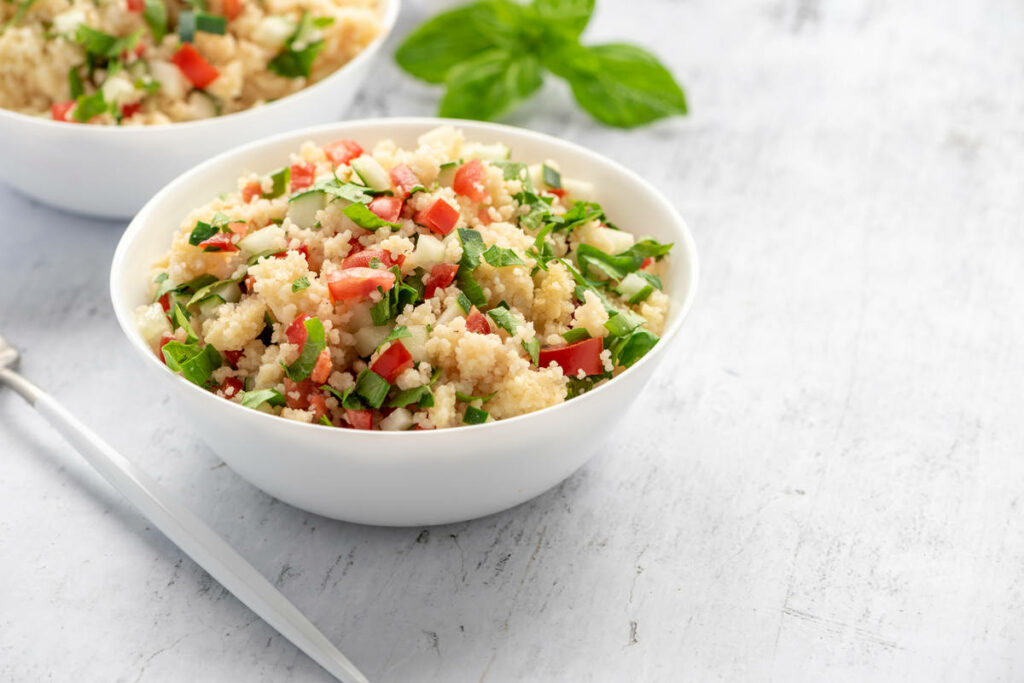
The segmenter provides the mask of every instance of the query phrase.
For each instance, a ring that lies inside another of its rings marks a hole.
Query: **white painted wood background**
[[[106,290],[107,269],[121,226],[58,213],[0,188],[0,330],[26,348],[24,371],[186,500],[295,602],[375,681],[509,681],[894,680],[1007,681],[1024,679],[1024,423],[1021,416],[1024,358],[1024,6],[1016,0],[911,2],[602,0],[588,37],[595,40],[630,38],[654,47],[688,87],[693,116],[630,133],[600,128],[571,108],[565,89],[552,86],[510,121],[584,143],[641,171],[670,197],[691,223],[703,260],[703,281],[696,306],[672,361],[632,409],[627,423],[589,465],[555,490],[503,515],[442,528],[387,530],[338,523],[290,509],[244,483],[193,437],[168,395],[152,392],[114,324]],[[326,675],[210,580],[112,492],[27,408],[2,391],[0,411],[0,679],[12,681],[327,681]],[[386,58],[378,64],[352,116],[431,114],[437,92],[405,79]],[[401,35],[430,10],[424,1],[406,6],[398,31]]]

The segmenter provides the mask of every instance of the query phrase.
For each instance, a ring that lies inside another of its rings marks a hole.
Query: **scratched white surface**
[[[192,435],[168,395],[151,392],[114,323],[106,291],[107,268],[121,226],[58,213],[0,188],[0,330],[26,348],[23,370],[188,502],[269,577],[375,681],[1024,680],[1024,428],[1020,410],[1024,370],[1024,7],[1015,0],[903,2],[604,0],[589,34],[594,40],[642,36],[687,84],[693,116],[630,134],[597,127],[570,107],[565,90],[554,86],[510,121],[582,142],[638,169],[670,197],[692,224],[703,259],[702,292],[672,361],[635,405],[625,426],[586,467],[556,489],[516,509],[489,518],[441,528],[390,530],[336,523],[282,505],[240,480]],[[216,585],[106,487],[29,409],[0,391],[0,679],[15,681],[326,681],[325,674]],[[381,60],[353,115],[429,114],[436,96]],[[399,34],[426,13],[422,1],[406,7]]]

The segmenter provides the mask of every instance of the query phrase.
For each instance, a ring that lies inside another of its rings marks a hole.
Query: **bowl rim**
[[[204,400],[230,404],[227,408],[245,412],[237,414],[244,419],[248,414],[259,415],[278,424],[283,429],[309,429],[338,431],[348,436],[380,435],[369,438],[444,438],[439,435],[471,429],[478,434],[484,429],[496,430],[515,427],[521,422],[586,401],[591,402],[602,396],[627,373],[634,373],[656,362],[655,358],[674,340],[692,308],[698,287],[700,272],[699,257],[695,242],[685,221],[676,209],[660,191],[636,172],[617,162],[576,143],[532,130],[498,123],[434,117],[378,117],[344,121],[303,128],[271,136],[225,151],[180,174],[149,200],[131,221],[119,240],[111,263],[109,281],[111,302],[120,328],[132,346],[151,366]],[[440,125],[452,125],[469,133],[474,130],[532,138],[538,142],[562,146],[596,164],[603,164],[647,187],[655,197],[660,209],[674,219],[673,226],[690,261],[690,286],[674,320],[662,334],[653,350],[612,380],[579,396],[533,412],[475,425],[461,425],[441,429],[396,431],[340,429],[336,427],[290,420],[245,407],[217,396],[195,385],[176,373],[170,373],[142,339],[134,325],[130,308],[118,282],[125,265],[129,247],[144,231],[153,208],[194,176],[201,175],[237,156],[243,156],[260,147],[269,146],[290,138],[301,141],[329,131],[345,132],[350,128],[380,124],[420,127],[424,133]]]
[[[358,54],[322,79],[276,100],[235,112],[212,118],[155,125],[126,126],[114,125],[80,125],[71,129],[88,136],[118,135],[135,136],[148,134],[157,135],[174,135],[173,131],[188,131],[214,127],[225,121],[241,125],[267,111],[275,112],[308,96],[310,92],[317,92],[328,87],[352,67],[372,58],[390,36],[396,25],[402,0],[377,0],[386,4],[382,17],[381,30]],[[31,115],[0,107],[0,124],[4,118],[27,125],[39,125],[64,131],[69,130],[68,124],[40,116]]]

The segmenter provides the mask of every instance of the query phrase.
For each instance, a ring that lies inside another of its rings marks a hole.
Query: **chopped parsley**
[[[343,208],[343,213],[355,223],[359,227],[369,230],[375,230],[381,227],[389,227],[396,230],[402,225],[383,220],[371,211],[366,204],[359,202],[354,202]]]
[[[362,371],[358,377],[354,387],[354,393],[366,402],[367,405],[375,409],[379,409],[383,403],[390,388],[390,384],[382,377],[371,370],[367,369]]]
[[[471,425],[483,424],[488,420],[489,416],[488,412],[472,406],[468,406],[464,414],[463,419],[464,424]]]
[[[292,282],[291,287],[292,293],[297,292],[306,289],[310,286],[310,282],[306,276],[301,276]]]
[[[272,406],[284,406],[286,402],[284,395],[275,389],[270,388],[254,391],[246,391],[241,394],[240,405],[251,408],[257,408],[265,403]]]
[[[511,312],[507,305],[500,305],[491,309],[487,313],[499,328],[503,329],[510,335],[515,335],[517,329],[519,324]]]
[[[500,247],[496,245],[492,245],[485,250],[482,254],[484,260],[493,267],[504,267],[522,265],[527,265],[513,249]]]

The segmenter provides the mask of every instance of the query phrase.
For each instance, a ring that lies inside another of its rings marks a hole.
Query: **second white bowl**
[[[131,217],[149,198],[174,177],[217,153],[267,136],[302,127],[336,121],[346,111],[359,90],[376,55],[393,28],[401,0],[381,0],[382,32],[361,53],[325,79],[279,100],[230,115],[205,120],[159,126],[106,126],[62,123],[0,109],[0,178],[26,195],[67,211],[108,218]]]
[[[111,270],[111,296],[119,324],[155,379],[174,392],[187,417],[187,422],[231,468],[259,488],[292,505],[330,517],[369,524],[400,526],[450,523],[494,513],[530,499],[565,479],[591,456],[600,442],[618,425],[656,367],[669,352],[693,300],[697,281],[697,253],[683,220],[667,200],[637,174],[582,147],[530,131],[495,124],[410,118],[355,121],[288,133],[226,153],[181,176],[153,198],[132,221],[117,247]],[[580,397],[534,413],[477,426],[425,431],[393,432],[348,430],[296,422],[242,407],[195,386],[167,369],[144,342],[135,326],[134,308],[148,303],[152,264],[165,253],[185,213],[223,191],[234,190],[239,174],[275,168],[307,139],[321,144],[342,137],[355,139],[368,148],[385,137],[402,147],[414,147],[418,136],[445,122],[461,128],[468,139],[485,143],[503,142],[511,147],[514,160],[555,159],[565,174],[594,183],[596,197],[613,221],[625,229],[674,244],[665,286],[672,303],[662,340],[640,361],[612,381]]]

